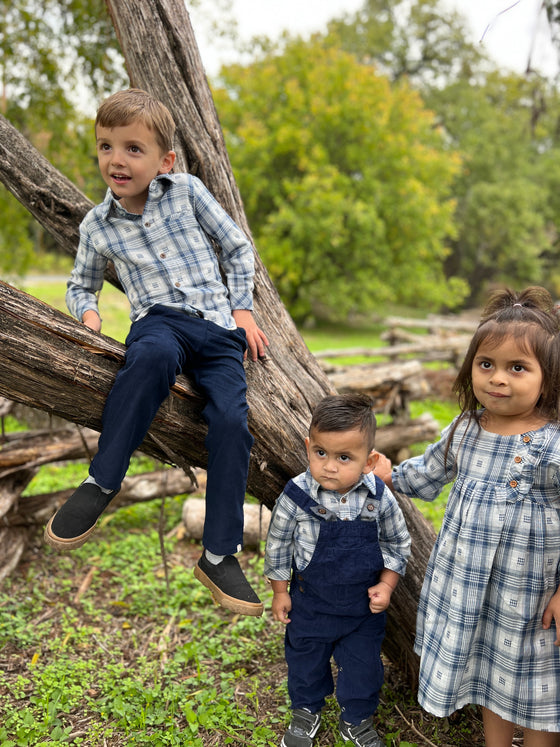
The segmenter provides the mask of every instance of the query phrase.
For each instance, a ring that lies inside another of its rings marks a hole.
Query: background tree
[[[560,173],[558,169],[558,86],[532,70],[525,75],[501,72],[470,40],[465,19],[455,12],[450,12],[437,0],[423,0],[410,4],[396,0],[367,0],[360,11],[330,24],[330,34],[365,64],[379,65],[392,79],[400,79],[404,74],[436,116],[450,147],[461,154],[462,162],[450,189],[457,203],[454,218],[457,233],[449,238],[450,254],[445,260],[446,277],[459,276],[471,286],[466,305],[480,304],[490,285],[498,283],[522,286],[532,282],[543,284],[556,294],[560,294],[558,266],[558,198]],[[558,3],[548,3],[553,25],[558,23]]]
[[[353,313],[365,313],[389,301],[435,309],[459,305],[467,288],[458,278],[445,278],[442,265],[447,254],[445,239],[454,233],[450,186],[460,164],[457,154],[448,149],[431,113],[423,105],[421,99],[405,82],[392,86],[387,78],[334,46],[317,38],[309,42],[289,40],[279,52],[270,51],[249,66],[233,65],[221,70],[222,87],[213,92],[231,159],[252,230],[269,273],[294,318],[301,321],[318,314],[344,318]]]

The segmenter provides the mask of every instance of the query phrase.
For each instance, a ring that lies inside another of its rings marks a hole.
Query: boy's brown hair
[[[329,395],[319,402],[313,412],[310,427],[310,432],[314,430],[319,433],[337,431],[358,430],[362,433],[369,452],[374,448],[376,428],[376,420],[373,408],[373,402],[368,396],[356,393],[348,393],[339,395]]]
[[[125,126],[139,121],[155,134],[157,144],[163,154],[173,150],[173,143],[175,132],[175,124],[169,110],[160,102],[145,91],[140,89],[128,89],[116,93],[104,100],[98,108],[95,125],[110,128]]]

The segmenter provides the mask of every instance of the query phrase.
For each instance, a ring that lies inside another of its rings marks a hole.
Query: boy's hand
[[[89,328],[96,332],[101,332],[101,319],[99,315],[96,311],[90,309],[85,311],[82,317],[82,323]]]
[[[285,591],[286,592],[275,592],[273,596],[272,605],[272,613],[274,619],[284,624],[288,624],[290,620],[288,616],[292,606],[291,599],[289,592]]]
[[[237,326],[244,329],[246,333],[248,348],[251,360],[255,361],[266,358],[266,347],[270,344],[263,331],[258,327],[250,310],[237,309],[232,311],[232,315]],[[247,358],[247,350],[244,357]]]

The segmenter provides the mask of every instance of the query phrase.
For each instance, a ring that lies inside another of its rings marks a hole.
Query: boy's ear
[[[362,471],[364,475],[373,471],[377,462],[379,458],[379,453],[374,450],[372,450],[369,454],[365,465]]]
[[[306,437],[305,439],[305,443],[307,455],[307,456],[309,460],[309,445],[310,441],[309,437]]]
[[[176,153],[173,151],[169,151],[161,158],[160,166],[158,174],[165,174],[170,172],[173,168],[175,161],[176,157]]]

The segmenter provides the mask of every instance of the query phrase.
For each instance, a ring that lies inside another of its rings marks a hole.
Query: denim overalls
[[[352,521],[342,520],[315,501],[290,479],[283,491],[302,509],[321,521],[319,537],[311,562],[303,571],[293,570],[290,591],[292,602],[291,621],[286,627],[285,652],[288,669],[288,688],[293,709],[305,707],[315,713],[323,707],[326,696],[332,694],[334,686],[330,660],[333,655],[338,668],[336,695],[345,721],[356,725],[376,711],[383,682],[383,668],[380,652],[385,630],[386,613],[373,614],[369,609],[368,588],[377,582],[384,563],[378,540],[377,521],[373,518],[374,502],[383,494],[384,483],[376,477],[377,498],[370,493],[358,518]]]

